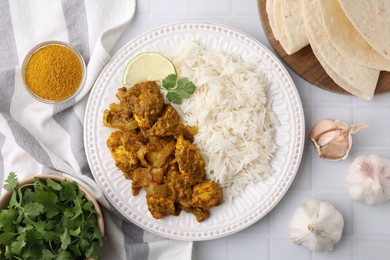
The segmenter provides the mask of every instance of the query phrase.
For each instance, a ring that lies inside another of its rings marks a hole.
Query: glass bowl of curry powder
[[[33,97],[42,102],[51,104],[64,102],[76,96],[79,92],[84,84],[86,76],[86,66],[83,58],[77,50],[67,43],[58,41],[48,41],[39,44],[32,48],[23,61],[22,70],[23,80],[27,90]]]

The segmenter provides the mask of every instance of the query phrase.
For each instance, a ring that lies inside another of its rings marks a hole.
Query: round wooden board
[[[329,77],[316,58],[311,49],[310,45],[304,48],[292,55],[287,54],[279,43],[274,37],[268,21],[268,16],[266,12],[266,0],[258,0],[258,10],[261,22],[265,33],[271,45],[276,52],[292,70],[304,79],[314,85],[333,92],[344,94],[350,94],[340,87]],[[381,71],[375,92],[375,94],[385,93],[390,91],[390,72]]]

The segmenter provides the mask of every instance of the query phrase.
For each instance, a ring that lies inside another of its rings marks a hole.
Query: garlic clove
[[[340,136],[340,131],[336,130],[333,130],[326,132],[319,136],[317,140],[317,144],[320,146],[324,146],[328,144],[334,139]]]
[[[335,138],[330,142],[320,148],[318,152],[319,152],[319,156],[322,158],[326,158],[332,160],[336,160],[342,158],[346,158],[349,152],[350,148],[350,144],[351,140],[350,140],[349,136],[342,135]]]
[[[357,157],[350,165],[346,177],[346,182],[349,194],[352,199],[356,201],[363,202],[370,205],[378,205],[390,199],[390,160],[387,159],[380,155],[374,154],[370,155],[365,155]]]
[[[350,126],[343,122],[337,120],[329,119],[324,119],[316,123],[312,128],[309,137],[312,142],[316,148],[319,156],[326,159],[333,160],[337,160],[344,159],[348,156],[350,149],[352,145],[352,138],[351,134],[356,133],[362,129],[368,127],[368,123],[364,122],[356,125]]]
[[[338,125],[337,125],[335,120],[329,119],[325,119],[317,122],[313,127],[310,134],[310,138],[317,140],[320,136],[329,131],[338,129]]]

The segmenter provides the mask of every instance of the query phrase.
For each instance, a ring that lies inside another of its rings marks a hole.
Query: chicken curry
[[[210,216],[209,209],[220,204],[222,200],[222,191],[217,182],[205,179],[205,165],[199,150],[193,143],[194,136],[198,131],[197,127],[184,125],[175,109],[169,104],[165,104],[164,99],[156,82],[150,81],[137,84],[128,89],[124,87],[118,89],[117,96],[120,104],[112,103],[109,109],[104,111],[103,122],[106,127],[118,128],[108,136],[107,145],[117,166],[123,173],[126,178],[132,181],[132,194],[137,195],[142,188],[146,191],[146,200],[149,210],[155,219],[159,219],[169,215],[178,216],[181,210],[193,214],[199,223]]]

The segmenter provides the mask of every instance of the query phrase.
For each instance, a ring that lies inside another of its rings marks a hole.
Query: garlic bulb
[[[320,157],[328,159],[333,160],[345,159],[348,155],[350,149],[352,145],[352,139],[351,134],[353,134],[364,128],[366,128],[369,126],[367,122],[364,122],[356,125],[350,126],[343,122],[336,120],[329,119],[325,119],[318,122],[312,127],[311,132],[309,137],[315,146]]]
[[[350,165],[346,179],[349,194],[352,199],[357,201],[364,202],[370,205],[378,205],[390,199],[390,161],[382,156],[380,155],[373,154],[371,155],[357,157]]]
[[[316,199],[310,199],[301,206],[297,208],[289,222],[290,238],[295,244],[304,246],[317,253],[328,253],[332,251],[335,245],[341,238],[344,222],[342,214],[334,208],[332,204],[328,202],[323,202]]]

